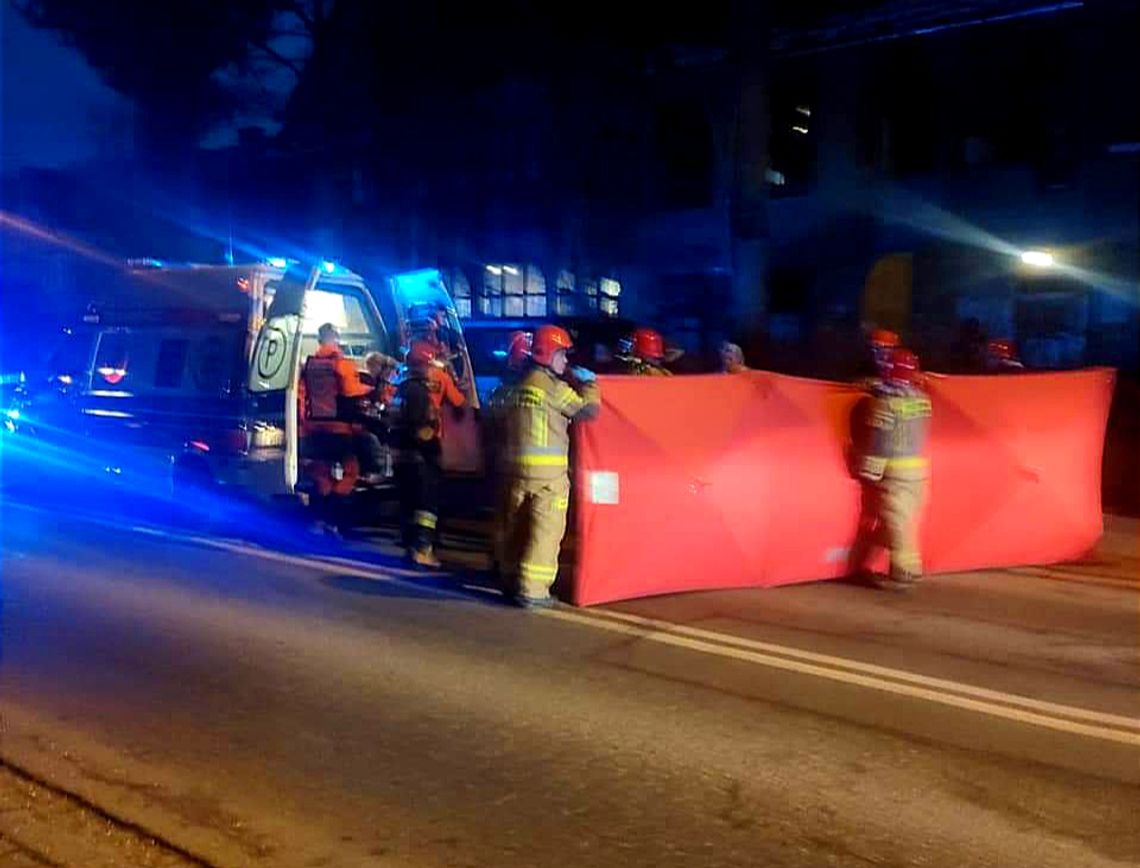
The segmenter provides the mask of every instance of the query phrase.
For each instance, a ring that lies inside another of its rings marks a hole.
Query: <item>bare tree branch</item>
[[[258,42],[256,43],[251,43],[251,47],[260,51],[272,60],[288,69],[295,75],[299,77],[302,71],[302,66],[299,62],[286,57],[265,43]]]

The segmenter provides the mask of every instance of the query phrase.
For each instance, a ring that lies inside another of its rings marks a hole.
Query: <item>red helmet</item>
[[[907,383],[914,383],[919,379],[920,371],[919,359],[915,353],[907,349],[900,347],[893,350],[886,373],[886,378],[893,381]]]
[[[986,352],[989,357],[996,361],[1011,361],[1015,359],[1016,355],[1013,342],[1007,339],[991,339],[987,344]]]
[[[573,342],[569,333],[564,329],[558,326],[548,324],[540,327],[536,332],[532,341],[531,354],[534,361],[538,364],[545,366],[551,365],[555,354],[559,349],[568,351],[573,348]]]
[[[633,335],[633,354],[641,359],[649,361],[660,361],[665,357],[664,342],[660,333],[650,328],[638,328]]]
[[[412,343],[408,351],[406,358],[407,365],[412,368],[424,368],[433,364],[436,360],[436,349],[432,344],[426,341],[419,340]]]
[[[871,332],[869,340],[872,348],[888,348],[893,349],[900,346],[900,339],[898,334],[890,330],[881,328],[876,328]]]
[[[532,333],[516,331],[511,336],[506,355],[508,369],[518,369],[522,367],[530,356],[533,339]]]

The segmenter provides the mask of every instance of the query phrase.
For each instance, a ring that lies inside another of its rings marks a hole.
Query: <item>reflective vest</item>
[[[874,391],[874,404],[871,411],[872,441],[865,463],[873,475],[901,478],[921,479],[927,477],[928,459],[924,456],[931,414],[931,401],[923,391],[914,387],[879,384]]]
[[[596,383],[585,384],[579,392],[544,368],[536,366],[530,369],[507,394],[505,411],[507,471],[519,479],[556,479],[567,474],[569,469],[570,422],[580,414],[587,417],[589,409],[596,413],[601,398]]]
[[[339,408],[340,386],[337,368],[338,358],[332,355],[321,356],[313,355],[307,359],[303,371],[306,404],[305,411],[307,421],[334,421],[340,419]]]

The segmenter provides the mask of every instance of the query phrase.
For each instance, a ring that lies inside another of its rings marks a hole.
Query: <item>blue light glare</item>
[[[330,274],[334,273],[336,269],[336,264],[330,261],[326,260],[322,262],[322,267],[325,272]]]
[[[399,295],[408,306],[425,303],[436,302],[446,303],[450,306],[450,301],[443,286],[440,272],[434,268],[394,275],[393,279]]]
[[[7,410],[5,414],[9,420],[19,420],[21,417],[21,411],[17,408],[12,408]]]
[[[287,268],[288,262],[284,257],[272,257],[267,260],[269,265],[275,268]]]

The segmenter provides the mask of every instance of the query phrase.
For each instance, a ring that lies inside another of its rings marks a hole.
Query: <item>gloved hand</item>
[[[582,383],[590,383],[595,382],[597,378],[595,373],[583,367],[576,366],[571,368],[569,372],[573,378]]]

